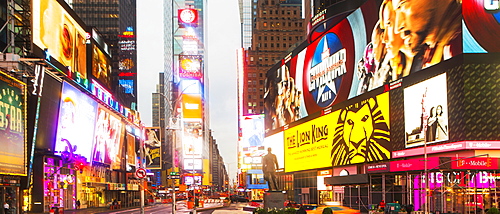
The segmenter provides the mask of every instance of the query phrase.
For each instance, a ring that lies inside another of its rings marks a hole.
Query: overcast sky
[[[208,74],[210,127],[213,131],[213,136],[217,141],[218,147],[230,174],[230,179],[235,180],[237,165],[237,145],[238,133],[237,124],[236,51],[240,46],[240,25],[238,0],[210,0],[206,11],[208,22],[208,31],[206,49],[208,55],[205,58],[205,74]],[[138,107],[142,120],[146,126],[152,126],[151,111],[151,93],[155,92],[158,81],[158,73],[163,71],[163,5],[162,0],[138,0],[137,5],[137,39],[138,61]]]

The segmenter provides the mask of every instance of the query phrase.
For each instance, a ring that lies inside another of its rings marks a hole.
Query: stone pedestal
[[[264,194],[264,208],[284,208],[284,202],[285,202],[287,197],[286,192],[282,191],[266,191]]]

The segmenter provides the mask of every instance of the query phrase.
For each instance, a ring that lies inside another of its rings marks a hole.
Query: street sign
[[[147,174],[146,170],[142,168],[138,168],[135,173],[138,178],[145,178]]]
[[[168,174],[167,179],[180,179],[180,175],[169,175]]]

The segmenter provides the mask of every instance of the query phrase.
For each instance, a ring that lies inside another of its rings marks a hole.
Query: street
[[[248,206],[248,203],[232,203],[227,207],[223,207],[222,204],[207,204],[202,208],[197,208],[200,210],[196,213],[204,214],[208,214],[215,213],[213,214],[222,213],[252,213],[247,211],[243,211],[243,207]],[[71,210],[67,210],[63,213],[68,214],[140,214],[140,208],[136,208],[117,210],[114,211],[110,210],[103,209],[97,208],[99,209],[91,209]],[[159,214],[172,213],[171,204],[156,204],[158,205],[148,206],[144,208],[144,213],[151,214]],[[177,202],[177,209],[176,213],[183,214],[190,213],[193,209],[188,209],[185,203],[185,201]]]

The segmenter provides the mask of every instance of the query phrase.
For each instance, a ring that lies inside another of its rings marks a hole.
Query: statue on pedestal
[[[272,154],[271,151],[272,150],[269,146],[268,150],[268,154],[263,157],[262,170],[263,170],[264,178],[268,183],[269,187],[269,191],[278,191],[277,179],[275,173],[277,168],[278,169],[279,168],[277,160],[276,155]]]

